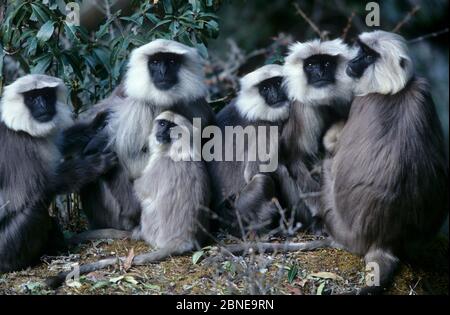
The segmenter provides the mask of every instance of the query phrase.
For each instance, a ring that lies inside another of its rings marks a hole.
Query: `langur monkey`
[[[201,131],[196,129],[186,118],[173,112],[167,111],[157,116],[154,121],[151,134],[149,138],[149,144],[152,151],[148,163],[141,175],[134,183],[137,197],[142,204],[142,212],[140,224],[134,229],[133,238],[144,240],[158,250],[136,256],[133,260],[133,265],[141,265],[162,260],[171,255],[175,255],[201,248],[208,230],[208,221],[209,213],[206,211],[210,202],[210,189],[209,178],[205,163],[199,159],[201,147],[196,148],[193,139]],[[82,274],[103,268],[118,263],[116,258],[102,259],[97,262],[81,266],[80,273]],[[64,272],[48,280],[47,284],[53,287],[58,286],[65,278],[68,273]],[[156,184],[154,178],[159,179]]]
[[[182,115],[191,121],[195,117],[200,118],[203,126],[214,122],[214,113],[206,101],[207,89],[204,82],[203,61],[198,52],[192,48],[171,40],[157,39],[134,50],[131,54],[124,82],[115,91],[113,95],[94,107],[90,113],[108,111],[107,124],[97,136],[108,139],[110,148],[118,155],[119,165],[94,182],[84,187],[81,192],[82,205],[87,215],[91,229],[100,229],[111,228],[129,231],[135,230],[140,221],[140,203],[135,194],[133,183],[142,173],[147,164],[151,150],[147,141],[152,129],[154,118],[163,111],[170,110]],[[69,140],[72,136],[69,131],[66,136]],[[104,142],[92,140],[100,143]]]
[[[64,247],[64,239],[56,222],[49,214],[49,205],[56,195],[76,190],[94,178],[104,173],[117,162],[114,153],[97,153],[79,156],[77,159],[63,160],[56,141],[58,133],[73,124],[70,107],[66,104],[66,90],[61,79],[43,75],[27,75],[6,86],[0,104],[0,269],[0,273],[19,270],[38,263],[41,256],[45,254],[54,254]]]
[[[421,246],[438,232],[448,212],[448,166],[440,123],[426,81],[415,76],[412,62],[404,39],[399,35],[381,31],[360,34],[356,46],[359,52],[348,64],[346,72],[355,82],[355,98],[352,104],[349,118],[343,129],[333,159],[326,162],[324,169],[324,206],[320,214],[323,219],[325,230],[334,241],[350,251],[364,256],[366,263],[376,263],[380,269],[380,286],[364,289],[368,294],[382,289],[390,283],[401,256],[411,253],[410,249],[417,245]]]
[[[289,205],[295,209],[304,208],[301,204],[305,204],[315,219],[319,206],[319,199],[315,197],[300,198],[299,196],[318,193],[320,189],[320,180],[313,177],[311,172],[320,162],[324,154],[323,141],[332,147],[332,143],[327,143],[333,139],[330,133],[328,138],[323,139],[325,132],[335,123],[346,119],[353,95],[352,86],[352,80],[345,73],[346,65],[353,55],[353,51],[339,39],[328,41],[316,39],[308,42],[292,44],[284,65],[284,73],[286,90],[292,102],[290,114],[282,133],[281,142],[283,157],[281,164],[286,165],[289,175],[296,183],[296,192],[287,193]],[[303,215],[298,219],[305,218],[312,217]],[[301,222],[306,226],[311,222]]]
[[[324,163],[323,204],[318,214],[323,221],[325,231],[330,238],[314,243],[286,244],[288,250],[304,249],[308,250],[325,246],[339,247],[363,256],[368,265],[379,270],[379,277],[372,286],[364,287],[360,294],[380,293],[390,283],[401,258],[412,254],[438,233],[448,213],[449,206],[448,193],[448,165],[441,126],[426,81],[415,76],[413,65],[405,40],[400,35],[381,31],[360,34],[356,43],[357,54],[347,65],[346,72],[355,82],[355,98],[351,106],[350,116],[342,131],[333,157]],[[273,249],[272,244],[264,244],[268,248]]]
[[[134,183],[136,193],[142,205],[142,212],[140,225],[135,230],[133,234],[134,238],[145,240],[151,246],[164,249],[174,255],[201,248],[203,241],[204,231],[208,230],[207,214],[205,210],[209,207],[210,197],[209,177],[204,163],[199,159],[201,152],[193,143],[193,137],[198,136],[200,131],[195,129],[187,119],[167,110],[156,117],[150,139],[151,157],[141,176]],[[187,140],[184,148],[182,141]],[[159,183],[154,184],[155,177]]]
[[[222,140],[222,155],[219,160],[214,160],[208,164],[213,184],[214,196],[213,207],[218,215],[217,228],[225,230],[231,234],[240,236],[250,231],[266,232],[272,228],[272,224],[279,211],[273,199],[278,197],[276,190],[278,184],[274,182],[277,165],[269,172],[261,171],[261,166],[271,164],[278,164],[278,139],[289,114],[289,101],[282,85],[283,77],[283,67],[279,65],[266,65],[244,76],[240,81],[240,90],[237,98],[221,110],[217,116],[217,125],[222,135],[226,135],[228,130],[242,130],[245,139],[238,139],[239,135],[233,135],[233,141]],[[258,143],[262,133],[266,136],[263,140],[266,145],[265,151],[269,150],[268,161],[262,161],[259,154]],[[232,161],[226,160],[226,154],[233,153]],[[271,134],[273,126],[277,134]],[[251,149],[256,156],[251,157]]]

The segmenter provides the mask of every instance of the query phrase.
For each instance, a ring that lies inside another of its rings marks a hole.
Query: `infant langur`
[[[151,157],[141,177],[136,180],[134,185],[137,196],[141,202],[142,212],[140,225],[134,230],[133,238],[145,240],[150,246],[166,249],[171,254],[178,254],[201,247],[203,231],[207,228],[207,213],[203,211],[208,207],[210,199],[209,188],[209,178],[204,164],[200,158],[200,148],[195,148],[192,139],[196,131],[190,122],[182,116],[169,111],[165,111],[155,118],[154,126],[149,141],[149,147],[152,148]]]

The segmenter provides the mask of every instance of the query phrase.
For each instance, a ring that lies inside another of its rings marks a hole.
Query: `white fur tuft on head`
[[[409,54],[408,48],[405,39],[398,34],[382,31],[365,32],[359,35],[359,40],[381,55],[373,65],[369,66],[364,72],[361,78],[355,82],[355,95],[362,96],[372,93],[389,94],[395,94],[404,88],[414,74],[414,66]]]
[[[157,39],[132,51],[124,83],[126,96],[141,102],[145,102],[155,106],[161,106],[165,107],[170,106],[181,100],[187,101],[207,96],[207,89],[204,82],[203,63],[203,59],[195,49],[174,41],[163,39]],[[157,53],[172,53],[182,55],[186,58],[179,71],[179,80],[177,84],[167,91],[163,91],[156,88],[150,76],[148,68],[148,61],[149,57]]]
[[[285,105],[275,108],[269,106],[259,92],[257,85],[265,80],[276,77],[283,77],[283,66],[273,64],[264,66],[244,76],[240,81],[241,88],[236,101],[236,107],[240,114],[250,121],[256,121],[260,120],[273,122],[287,119],[289,115],[289,102],[287,101]]]
[[[329,105],[335,101],[349,102],[352,98],[352,79],[348,77],[345,73],[347,62],[354,57],[355,52],[344,43],[341,39],[337,39],[329,41],[321,41],[319,38],[311,41],[291,45],[289,54],[286,58],[284,67],[285,85],[289,96],[293,101],[297,101],[307,105]],[[336,84],[325,86],[326,87],[316,88],[308,85],[306,76],[303,69],[304,60],[314,55],[323,54],[339,57],[336,72]]]
[[[156,139],[156,132],[158,124],[154,122],[152,132],[149,141],[149,147],[153,149],[150,160],[157,159],[158,156],[167,155],[175,161],[201,161],[201,146],[197,148],[194,139],[201,137],[201,130],[193,125],[189,120],[182,116],[171,111],[164,111],[156,117],[154,121],[161,120],[168,120],[176,125],[172,131],[171,129],[171,137],[173,141],[169,144],[161,144]]]
[[[57,78],[45,75],[35,74],[29,74],[18,79],[10,85],[6,86],[0,103],[0,118],[5,124],[9,128],[15,131],[22,131],[27,133],[34,137],[47,137],[52,135],[59,129],[69,127],[73,122],[71,109],[66,102],[66,97],[67,93],[63,81]],[[57,94],[56,115],[51,121],[43,123],[39,122],[33,118],[29,110],[25,105],[23,93],[28,91],[44,88],[57,88]]]

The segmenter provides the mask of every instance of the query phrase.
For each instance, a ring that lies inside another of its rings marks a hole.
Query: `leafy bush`
[[[5,55],[20,63],[20,68],[26,73],[44,73],[62,78],[68,87],[70,99],[77,113],[84,107],[94,103],[108,95],[120,80],[130,51],[134,48],[157,38],[174,39],[197,48],[205,57],[207,54],[207,40],[218,36],[219,27],[215,13],[221,4],[222,0],[173,0],[129,1],[128,5],[131,10],[131,15],[124,15],[120,9],[112,13],[106,12],[106,17],[97,29],[89,30],[82,26],[77,26],[66,21],[66,4],[74,1],[60,0],[43,0],[39,1],[15,0],[10,2],[4,11],[3,22],[0,14],[0,87],[4,80],[2,71]],[[104,0],[103,4],[110,9],[116,0]],[[78,5],[82,2],[77,0]]]

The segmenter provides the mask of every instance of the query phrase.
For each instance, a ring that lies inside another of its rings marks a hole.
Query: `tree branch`
[[[413,7],[407,14],[392,30],[392,32],[397,33],[420,9],[421,7],[418,5],[417,5]]]
[[[420,36],[416,38],[412,39],[408,41],[409,44],[413,44],[427,39],[437,37],[441,35],[445,34],[449,32],[449,28],[447,28],[434,32]]]

